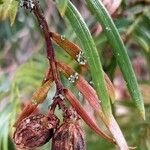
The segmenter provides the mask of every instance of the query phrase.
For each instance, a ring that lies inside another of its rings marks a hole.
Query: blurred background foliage
[[[150,150],[150,12],[150,0],[124,0],[120,3],[116,3],[112,0],[103,0],[106,7],[111,14],[114,21],[121,35],[126,47],[134,68],[144,100],[146,111],[146,121],[143,121],[138,118],[138,114],[134,108],[128,93],[121,73],[113,56],[112,51],[105,35],[96,19],[91,16],[85,5],[85,1],[71,0],[80,12],[85,20],[92,34],[98,49],[102,49],[99,53],[103,64],[103,68],[113,82],[115,87],[117,100],[113,108],[113,112],[130,146],[136,146],[138,150]],[[32,94],[40,85],[46,72],[47,67],[48,67],[45,50],[45,43],[41,34],[41,32],[36,20],[32,13],[18,7],[18,2],[12,0],[9,4],[9,0],[1,0],[0,3],[0,77],[0,150],[15,150],[11,138],[14,130],[13,125],[17,116],[21,111],[24,105],[26,105]],[[50,0],[40,1],[40,2],[51,31],[57,32],[68,39],[78,44],[78,38],[76,36],[67,20],[60,15],[54,2]],[[116,148],[109,144],[104,140],[100,138],[95,134],[83,123],[86,133],[87,149],[91,150],[103,149],[112,150]],[[77,64],[69,56],[69,55],[56,45],[54,44],[57,59],[68,64],[77,69]],[[47,103],[50,104],[49,100],[51,99],[55,87],[49,94],[45,103],[41,107],[43,111],[47,108]],[[62,9],[61,14],[63,15],[65,8],[63,5],[67,0],[62,0],[65,2],[57,6]],[[50,146],[49,143],[38,149],[48,150]],[[63,77],[62,80],[66,86],[73,88]],[[84,76],[89,82],[91,78],[89,74],[88,74]],[[90,109],[88,104],[83,103],[84,107],[88,107]],[[78,97],[82,102],[82,97],[79,93]],[[91,108],[91,115],[94,115]],[[4,9],[6,14],[4,14]]]

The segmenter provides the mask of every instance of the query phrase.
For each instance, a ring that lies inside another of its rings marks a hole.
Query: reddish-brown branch
[[[44,35],[45,40],[47,49],[47,57],[49,61],[51,71],[52,71],[53,80],[55,81],[57,89],[57,93],[61,92],[62,90],[62,85],[59,79],[59,76],[57,70],[57,65],[56,63],[54,50],[52,44],[51,38],[49,32],[50,32],[48,26],[48,25],[44,17],[41,9],[38,2],[35,0],[33,2],[34,6],[33,8],[33,12],[35,15],[39,23],[41,29]]]

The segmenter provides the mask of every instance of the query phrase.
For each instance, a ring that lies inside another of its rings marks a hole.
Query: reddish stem
[[[57,70],[57,65],[56,63],[54,50],[52,44],[51,38],[49,33],[50,33],[47,22],[46,21],[44,17],[41,9],[38,2],[35,0],[32,2],[34,3],[33,12],[35,15],[38,21],[42,31],[44,35],[45,40],[47,48],[47,57],[49,61],[50,68],[52,72],[52,76],[54,81],[55,81],[57,89],[57,94],[62,92],[62,90],[63,88],[61,83],[59,77]]]

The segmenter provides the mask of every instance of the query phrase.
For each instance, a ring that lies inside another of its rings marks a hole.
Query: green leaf
[[[141,93],[139,89],[137,81],[128,55],[125,47],[117,29],[114,24],[109,14],[104,6],[101,1],[97,0],[86,0],[88,6],[96,16],[97,20],[100,22],[107,37],[109,42],[111,45],[113,49],[113,52],[116,58],[123,75],[127,85],[129,91],[136,105],[136,106],[140,113],[143,119],[144,118],[145,120],[145,112],[143,100]]]
[[[0,0],[0,5],[3,4],[3,0]]]
[[[134,30],[133,35],[135,37],[135,41],[136,39],[137,41],[141,46],[142,47],[144,48],[142,49],[146,51],[144,52],[150,52],[150,36],[148,30],[147,31],[144,27],[144,23],[143,22],[143,27],[141,24],[137,25],[136,26]]]
[[[58,0],[56,1],[58,9],[62,17],[63,16],[64,16],[67,6],[69,0]]]
[[[4,126],[3,127],[3,148],[1,149],[8,150],[8,140],[9,136],[8,138],[9,134],[9,122],[6,122]]]
[[[11,27],[12,26],[15,20],[18,8],[18,2],[15,0],[7,0],[3,1],[3,2],[0,6],[0,20],[5,21],[8,17],[10,21],[10,23]]]
[[[6,2],[5,0],[1,6],[0,4],[0,20],[4,21],[8,16],[8,12],[12,1],[10,1],[10,4],[8,0],[6,0]]]
[[[12,109],[12,105],[8,104],[7,105],[3,110],[4,111],[0,112],[0,146],[3,148],[1,149],[8,150],[8,142],[9,128],[9,122],[11,117]]]
[[[16,1],[12,1],[12,4],[10,8],[8,13],[11,26],[13,25],[15,20],[18,8],[18,2]]]
[[[83,50],[86,56],[89,66],[92,78],[93,81],[98,95],[99,99],[101,99],[102,108],[104,112],[107,117],[110,117],[112,113],[111,110],[110,100],[107,92],[104,79],[102,66],[101,63],[97,49],[93,39],[87,26],[82,17],[78,11],[70,1],[69,3],[65,14],[75,32],[79,39],[83,47]]]

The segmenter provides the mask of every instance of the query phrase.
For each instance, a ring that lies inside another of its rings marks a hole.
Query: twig
[[[43,33],[45,39],[46,45],[47,57],[49,61],[49,68],[47,73],[42,83],[43,84],[50,79],[54,80],[56,85],[56,91],[55,95],[53,99],[53,103],[51,104],[51,108],[49,110],[48,114],[55,111],[56,106],[58,105],[59,109],[60,108],[64,113],[66,108],[64,101],[63,92],[63,86],[59,77],[59,74],[57,69],[57,65],[55,57],[55,53],[53,48],[50,34],[50,30],[49,30],[47,22],[44,16],[41,7],[40,9],[39,1],[35,0],[21,0],[21,1],[20,5],[26,9],[31,10],[29,11],[33,12],[37,19],[40,27]]]
[[[46,21],[44,17],[38,1],[34,0],[33,2],[33,6],[32,10],[36,17],[39,23],[41,29],[44,35],[45,40],[47,48],[47,57],[49,61],[50,69],[51,72],[52,70],[52,76],[54,81],[55,81],[57,89],[57,93],[55,94],[58,94],[62,92],[63,87],[60,81],[58,72],[57,71],[57,65],[56,63],[54,50],[52,44],[51,38],[49,33],[50,33],[47,22]]]

